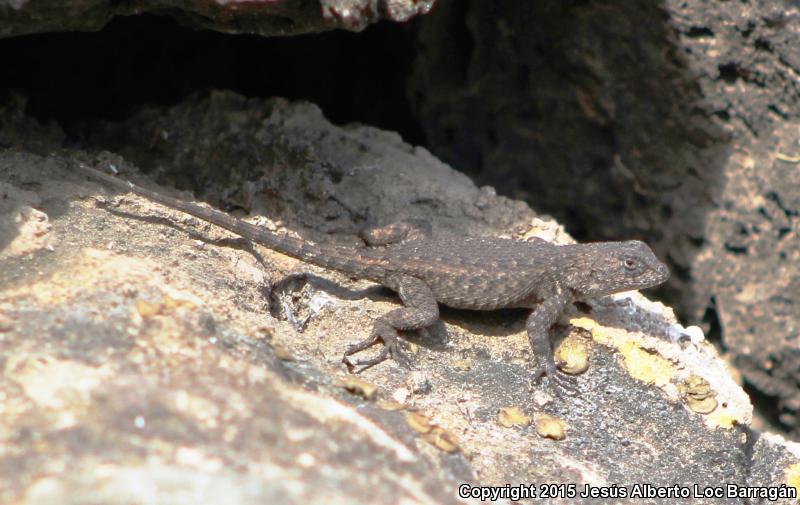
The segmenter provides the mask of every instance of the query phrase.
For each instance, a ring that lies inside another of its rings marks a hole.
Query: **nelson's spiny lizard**
[[[548,332],[566,305],[579,298],[594,297],[657,286],[669,278],[669,270],[642,241],[631,241],[556,245],[537,238],[526,241],[498,238],[434,238],[425,224],[411,221],[376,229],[366,235],[368,247],[358,248],[317,244],[272,232],[221,212],[159,194],[82,164],[80,168],[87,175],[224,228],[248,240],[306,262],[345,273],[356,278],[371,280],[397,292],[404,306],[377,318],[369,337],[349,347],[344,353],[343,360],[349,368],[360,367],[359,372],[392,357],[403,365],[409,366],[408,359],[401,350],[398,331],[428,328],[439,319],[439,303],[458,309],[487,310],[506,308],[531,308],[526,325],[528,337],[537,360],[536,377],[549,376],[557,385],[572,388],[571,380],[560,374],[554,359]],[[351,361],[350,356],[383,341],[384,348],[372,359]]]

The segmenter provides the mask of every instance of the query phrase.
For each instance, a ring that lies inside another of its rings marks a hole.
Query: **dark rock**
[[[441,5],[421,24],[417,69],[410,86],[433,153],[504,194],[526,199],[536,210],[552,214],[582,239],[644,238],[671,262],[673,277],[661,294],[678,304],[682,314],[693,324],[703,324],[742,369],[746,379],[763,393],[779,398],[784,427],[794,428],[800,407],[798,352],[800,345],[800,236],[800,146],[798,140],[800,73],[796,9],[789,3],[673,1],[664,2],[582,3],[554,1],[506,3],[456,2]]]
[[[70,31],[95,31],[100,29],[114,17],[146,13],[169,15],[189,26],[233,33],[254,33],[264,35],[288,35],[316,32],[340,28],[355,31],[359,31],[380,20],[405,21],[418,14],[425,14],[432,8],[433,0],[324,0],[305,2],[286,0],[268,0],[241,2],[226,2],[187,0],[147,2],[33,2],[29,0],[3,0],[0,4],[0,37],[47,32]]]

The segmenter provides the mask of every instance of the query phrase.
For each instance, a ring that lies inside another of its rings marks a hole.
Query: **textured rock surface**
[[[672,263],[674,275],[662,294],[677,307],[685,321],[702,326],[765,398],[765,416],[791,432],[796,429],[800,403],[798,367],[800,266],[800,202],[798,126],[798,9],[790,2],[711,2],[693,1],[593,3],[541,2],[468,2],[446,2],[419,22],[418,58],[409,91],[433,152],[451,165],[561,221],[576,235],[586,238],[644,238]],[[194,33],[173,38],[174,26],[164,20],[122,23],[99,38],[70,43],[56,36],[8,40],[0,55],[9,68],[0,78],[0,88],[24,88],[41,119],[65,120],[73,137],[82,138],[86,124],[100,117],[124,117],[143,103],[175,103],[193,89],[211,87],[234,88],[260,96],[285,94],[326,103],[325,110],[337,120],[354,117],[392,129],[406,127],[421,143],[425,137],[403,98],[412,29],[397,24],[388,36],[337,43],[319,38],[327,50],[291,37],[293,44],[257,44]],[[310,33],[337,28],[359,30],[380,19],[403,20],[430,10],[433,2],[341,0],[170,4],[21,2],[0,3],[0,36],[47,31],[97,30],[114,16],[143,12],[168,13],[185,25],[238,33],[281,34]],[[128,51],[92,49],[119,45]],[[52,75],[59,75],[59,86],[51,86]]]
[[[723,348],[760,392],[779,398],[780,421],[788,428],[796,426],[800,403],[798,352],[800,348],[800,147],[798,143],[800,80],[798,10],[792,2],[714,2],[688,1],[608,3],[545,2],[496,4],[477,2],[443,3],[421,24],[419,61],[412,92],[429,138],[429,147],[444,160],[508,194],[527,199],[537,210],[551,213],[580,235],[593,238],[645,237],[671,262],[674,275],[665,293],[680,306],[688,320],[721,335]]]
[[[60,150],[56,131],[36,132],[23,116],[5,113],[0,129],[0,143],[14,147],[0,152],[0,245],[0,392],[0,500],[24,503],[82,502],[237,503],[387,503],[454,503],[458,484],[639,484],[749,483],[794,485],[800,458],[780,437],[745,436],[751,417],[750,403],[698,329],[680,327],[669,309],[631,292],[573,307],[563,318],[557,332],[573,355],[588,354],[589,368],[579,379],[581,396],[555,399],[533,382],[523,314],[446,311],[430,338],[415,338],[417,371],[404,370],[389,362],[353,380],[338,361],[344,348],[364,334],[374,317],[398,305],[387,292],[261,249],[258,256],[225,243],[222,231],[131,195],[118,196],[70,170],[74,163],[95,159],[111,164],[139,183],[189,199],[169,186],[175,182],[216,207],[261,215],[257,222],[322,242],[356,243],[354,232],[362,222],[421,216],[432,221],[438,233],[492,234],[519,237],[535,234],[560,242],[569,240],[554,222],[538,220],[526,206],[478,188],[425,151],[402,143],[397,135],[362,126],[339,128],[328,123],[314,106],[215,94],[167,110],[146,112],[89,140],[82,150]]]
[[[255,33],[265,35],[286,35],[317,32],[339,28],[358,31],[382,19],[405,21],[418,14],[428,13],[434,0],[324,0],[305,2],[293,0],[260,0],[244,2],[217,0],[188,0],[149,2],[35,2],[28,0],[1,0],[0,5],[0,37],[56,31],[92,31],[101,29],[114,16],[127,16],[149,12],[160,14],[167,13],[183,23],[193,27],[211,29],[232,33]]]
[[[692,263],[694,317],[700,317],[704,306],[711,307],[718,319],[726,347],[746,378],[763,393],[778,397],[779,420],[798,436],[800,407],[800,220],[800,61],[797,50],[800,34],[797,28],[798,8],[783,3],[686,5],[670,2],[689,64],[705,97],[704,110],[717,116],[731,136],[716,199],[705,220],[704,243]]]

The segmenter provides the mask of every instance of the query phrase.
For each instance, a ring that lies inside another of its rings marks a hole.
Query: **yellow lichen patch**
[[[446,429],[439,426],[426,416],[418,412],[408,412],[405,417],[408,425],[419,434],[421,438],[441,451],[450,453],[460,450],[458,441],[454,434]]]
[[[674,368],[670,362],[658,356],[645,351],[639,345],[632,341],[627,341],[618,349],[624,358],[625,366],[632,377],[649,384],[654,384],[661,387],[667,384],[671,379]]]
[[[740,424],[740,420],[736,418],[728,411],[724,409],[717,408],[707,416],[707,421],[713,426],[729,429],[733,428],[735,424]]]
[[[431,420],[427,417],[417,412],[408,412],[405,417],[408,425],[416,432],[424,434],[430,432],[433,426]]]
[[[716,393],[712,390],[708,381],[697,375],[691,375],[678,385],[678,389],[687,405],[695,412],[702,414],[709,414],[717,408],[718,404],[716,397]]]
[[[785,480],[787,485],[795,488],[800,496],[800,462],[795,464],[791,465],[784,471],[785,476]]]
[[[718,378],[725,371],[715,363],[706,361],[716,359],[716,355],[702,349],[694,349],[683,350],[667,342],[658,342],[651,338],[630,333],[623,329],[602,326],[595,321],[584,316],[570,320],[571,325],[590,331],[593,339],[597,342],[616,349],[623,358],[621,364],[631,376],[649,384],[653,384],[660,388],[674,400],[683,402],[689,410],[704,416],[705,423],[708,427],[730,429],[736,424],[749,424],[750,405],[745,394],[732,384],[724,384],[710,383],[699,375]],[[675,384],[673,378],[677,375],[684,377],[688,371],[689,375],[682,383]],[[683,365],[681,370],[674,364],[679,362]]]
[[[499,423],[503,426],[507,428],[515,426],[526,426],[530,424],[530,420],[528,416],[524,414],[520,408],[516,407],[507,407],[499,410],[497,417]]]
[[[642,348],[636,339],[625,330],[601,326],[592,319],[582,317],[570,319],[570,324],[590,331],[594,339],[600,343],[617,349],[623,358],[623,365],[631,376],[646,383],[662,387],[669,383],[674,371],[674,366],[667,360]]]
[[[422,438],[438,449],[444,452],[451,453],[460,450],[460,447],[457,439],[453,433],[439,426],[435,426],[429,433],[423,435]]]
[[[687,403],[692,410],[700,414],[709,414],[717,408],[718,404],[717,400],[713,397],[709,397],[702,400],[691,399],[691,398],[687,400]]]
[[[554,355],[560,369],[565,373],[575,375],[585,372],[589,366],[589,346],[585,340],[575,335],[570,334],[556,349]]]
[[[404,409],[405,405],[401,403],[391,400],[378,400],[375,405],[384,410],[391,411],[396,411]]]
[[[362,397],[368,400],[374,399],[378,391],[378,386],[358,378],[349,376],[347,377],[340,377],[335,380],[335,385],[351,393]]]
[[[535,427],[537,434],[544,438],[549,438],[555,440],[563,440],[566,436],[566,423],[562,420],[545,414],[541,414],[537,416],[535,423]]]

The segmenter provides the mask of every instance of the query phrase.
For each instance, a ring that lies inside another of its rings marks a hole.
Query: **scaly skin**
[[[538,239],[523,241],[498,238],[434,238],[427,223],[412,221],[369,230],[364,237],[369,245],[363,248],[324,246],[278,234],[217,211],[162,195],[127,182],[83,164],[79,168],[89,176],[226,229],[246,239],[292,257],[326,268],[343,272],[353,277],[371,280],[397,292],[404,306],[389,312],[376,320],[370,337],[346,349],[343,359],[349,368],[360,367],[359,372],[391,357],[408,366],[408,358],[401,352],[398,330],[416,330],[429,327],[439,319],[438,303],[459,309],[490,310],[505,308],[532,308],[526,326],[530,343],[538,360],[536,377],[548,376],[560,387],[573,389],[566,377],[559,375],[554,359],[548,332],[566,305],[577,299],[657,286],[668,279],[669,271],[646,244],[636,241],[557,245]],[[352,362],[350,356],[380,342],[385,343],[382,351],[374,358]]]

